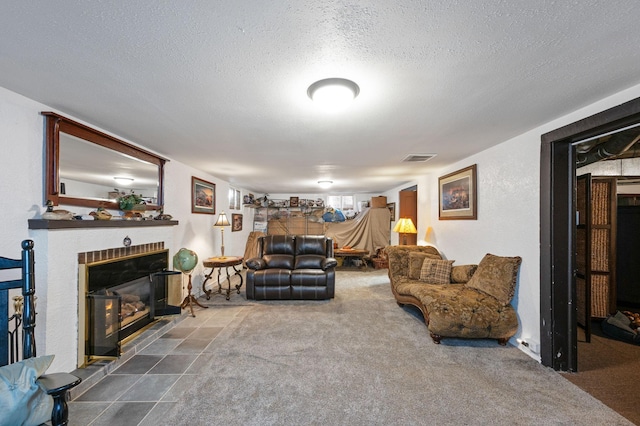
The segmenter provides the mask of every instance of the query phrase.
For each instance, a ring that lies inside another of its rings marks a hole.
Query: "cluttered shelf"
[[[28,225],[29,229],[70,229],[93,228],[117,228],[140,227],[167,226],[174,226],[180,223],[176,220],[59,220],[37,219],[28,219]]]

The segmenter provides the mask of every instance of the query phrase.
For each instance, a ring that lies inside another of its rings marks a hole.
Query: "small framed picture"
[[[439,219],[442,220],[477,220],[477,164],[473,165],[446,175],[439,178]]]
[[[192,176],[192,213],[215,214],[215,184]]]
[[[299,197],[290,197],[289,203],[289,207],[299,207]]]
[[[235,209],[238,210],[240,209],[241,201],[241,194],[240,190],[235,190]]]
[[[232,232],[238,231],[242,231],[243,219],[243,215],[234,213],[230,216],[232,216]]]
[[[395,221],[395,217],[396,203],[394,202],[390,203],[387,203],[387,208],[389,209],[390,213],[390,220],[391,222]]]

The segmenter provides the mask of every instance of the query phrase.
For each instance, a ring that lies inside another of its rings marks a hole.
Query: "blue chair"
[[[36,315],[34,301],[35,290],[34,267],[34,244],[32,240],[24,240],[22,244],[22,254],[21,259],[13,259],[0,257],[0,270],[14,269],[21,270],[21,279],[0,281],[0,317],[8,318],[8,322],[0,321],[0,368],[6,370],[23,371],[4,367],[12,365],[22,368],[34,368],[27,366],[38,365],[43,366],[42,362],[36,364],[36,345],[34,332]],[[53,373],[36,376],[38,386],[34,388],[36,392],[45,392],[53,398],[53,407],[50,419],[53,426],[68,424],[67,391],[80,383],[82,379],[67,373]],[[22,300],[19,298],[10,304],[9,291],[13,289],[21,289]],[[1,388],[0,392],[6,392],[1,401],[18,400],[9,395],[11,391]],[[14,411],[24,410],[24,416],[33,415],[27,407],[20,407]],[[13,305],[15,312],[9,317],[9,305]],[[44,365],[44,370],[54,357],[50,356]],[[3,415],[7,415],[8,407],[3,407]],[[7,371],[7,376],[11,377],[12,371]],[[12,384],[9,388],[18,388]],[[7,380],[3,375],[0,379]]]

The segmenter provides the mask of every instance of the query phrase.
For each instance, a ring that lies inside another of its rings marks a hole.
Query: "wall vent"
[[[405,157],[402,161],[403,162],[425,162],[431,159],[437,155],[438,154],[409,154],[409,155]]]

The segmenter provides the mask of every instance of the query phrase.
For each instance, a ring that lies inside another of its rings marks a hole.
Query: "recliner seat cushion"
[[[254,274],[254,282],[255,286],[290,286],[291,270],[287,269],[273,268],[271,269],[267,269],[256,271]]]

